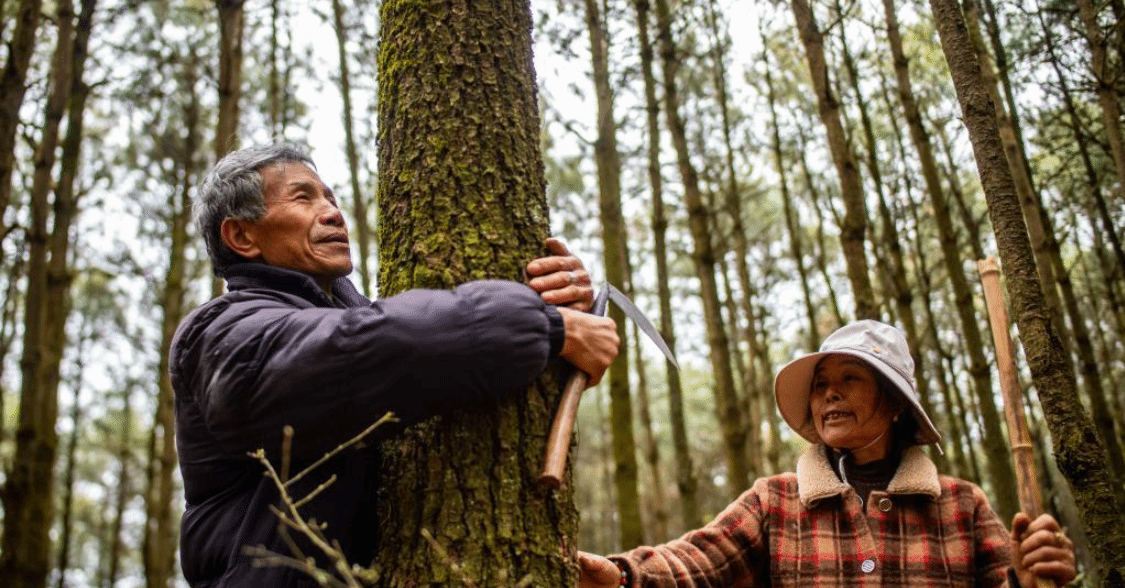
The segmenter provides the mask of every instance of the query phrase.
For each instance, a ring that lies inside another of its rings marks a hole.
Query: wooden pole
[[[1009,330],[1009,319],[1000,283],[1000,272],[996,259],[990,258],[978,261],[978,268],[983,286],[985,300],[996,351],[997,368],[999,373],[1000,386],[1004,402],[1004,411],[1008,427],[1014,468],[1017,480],[1017,490],[1021,510],[1034,519],[1042,514],[1042,500],[1034,458],[1032,441],[1024,410],[1023,396],[1019,382]],[[1052,580],[1036,577],[1037,588],[1055,588],[1056,584]]]

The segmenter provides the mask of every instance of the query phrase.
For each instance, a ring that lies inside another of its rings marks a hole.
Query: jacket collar
[[[300,296],[316,306],[327,307],[341,306],[346,307],[366,306],[370,304],[369,300],[360,294],[350,280],[345,277],[338,278],[333,282],[332,291],[333,297],[329,298],[312,277],[304,273],[263,263],[249,262],[230,265],[221,275],[227,282],[230,291],[258,288],[269,288]]]
[[[843,493],[849,486],[843,483],[833,471],[826,455],[827,448],[821,443],[809,447],[798,459],[796,471],[799,497],[803,506],[810,507],[820,500]],[[887,489],[888,494],[915,495],[925,495],[935,499],[940,496],[941,488],[936,467],[919,446],[911,446],[904,451],[898,468]]]

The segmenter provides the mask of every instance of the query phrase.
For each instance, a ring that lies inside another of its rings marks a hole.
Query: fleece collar
[[[849,486],[843,483],[833,471],[826,455],[826,447],[822,444],[816,444],[809,447],[798,459],[796,470],[799,496],[802,503],[806,508],[823,499],[843,493]],[[919,446],[911,446],[903,452],[901,462],[887,489],[888,494],[915,495],[925,495],[935,499],[940,496],[941,490],[936,467]]]

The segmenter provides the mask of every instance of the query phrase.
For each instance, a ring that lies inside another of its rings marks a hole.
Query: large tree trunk
[[[652,224],[657,287],[660,309],[660,332],[670,349],[675,349],[675,337],[672,316],[667,259],[666,235],[667,225],[663,200],[663,184],[660,166],[660,130],[659,126],[660,108],[656,94],[656,83],[653,66],[653,49],[649,35],[649,0],[635,0],[641,60],[645,91],[647,133],[648,177],[652,195]],[[699,514],[697,491],[698,485],[687,437],[683,404],[683,392],[678,369],[667,359],[665,365],[670,410],[669,415],[676,465],[677,486],[680,494],[682,528],[689,529],[703,523]]]
[[[49,198],[61,119],[66,111],[72,86],[71,73],[74,62],[74,10],[70,0],[61,0],[57,5],[57,43],[52,61],[48,96],[44,111],[45,121],[36,154],[31,194],[31,222],[29,227],[28,280],[24,320],[24,351],[21,360],[22,381],[15,453],[2,496],[5,516],[0,561],[0,575],[13,588],[42,588],[50,568],[51,540],[49,535],[54,515],[54,469],[57,453],[58,374],[61,350],[54,326],[62,323],[68,310],[64,289],[52,280],[60,263],[65,269],[66,259],[52,260],[50,256],[55,244],[48,232]],[[69,224],[61,229],[69,232]]]
[[[389,296],[417,287],[448,288],[460,282],[485,277],[519,280],[526,262],[541,253],[548,222],[530,34],[531,16],[527,0],[467,4],[459,2],[430,3],[424,11],[406,0],[386,0],[381,7],[379,127],[380,293]],[[544,379],[523,395],[503,400],[493,407],[424,421],[384,444],[383,488],[380,493],[380,540],[377,554],[383,586],[512,586],[526,579],[529,586],[573,586],[578,581],[573,559],[578,518],[569,483],[554,493],[535,484],[559,392]]]
[[[973,303],[973,296],[963,269],[963,261],[956,240],[949,203],[941,183],[930,139],[914,96],[907,60],[903,50],[893,3],[889,0],[883,0],[895,70],[899,97],[915,149],[918,155],[927,189],[933,206],[933,218],[937,225],[944,264],[953,290],[965,344],[970,357],[970,370],[980,406],[990,481],[994,484],[997,509],[1003,518],[1009,518],[1015,513],[1018,503],[1013,472],[992,389],[990,371],[983,353],[983,341]]]
[[[585,17],[590,44],[594,86],[597,105],[597,137],[594,147],[598,175],[599,205],[603,245],[603,260],[606,280],[623,286],[631,281],[626,270],[629,265],[625,223],[621,208],[620,156],[618,152],[613,104],[613,92],[610,84],[608,55],[609,42],[597,0],[584,0]],[[632,404],[630,394],[628,353],[622,353],[609,370],[608,377],[610,396],[610,427],[612,431],[621,543],[627,547],[645,543],[641,516]],[[609,315],[617,323],[617,333],[623,345],[627,350],[626,317],[616,305],[611,305]]]
[[[749,482],[749,467],[745,449],[746,434],[734,383],[733,370],[728,352],[729,342],[723,322],[715,272],[716,256],[711,243],[712,226],[699,184],[698,175],[690,156],[684,121],[679,111],[679,100],[676,77],[678,62],[672,30],[672,19],[668,0],[655,0],[655,9],[658,25],[658,41],[665,87],[664,107],[667,124],[677,156],[677,163],[683,184],[685,204],[689,215],[688,221],[693,243],[692,258],[701,287],[701,295],[708,338],[716,401],[716,411],[723,439],[723,447],[728,469],[728,493],[733,499],[746,489]]]
[[[855,306],[855,319],[880,319],[867,263],[865,240],[867,217],[863,188],[855,156],[848,141],[840,115],[840,105],[832,91],[823,46],[823,38],[807,0],[792,0],[792,9],[804,47],[811,78],[817,98],[820,117],[826,131],[829,146],[840,181],[841,194],[845,212],[840,228],[840,239]]]
[[[348,60],[346,49],[347,33],[341,0],[332,0],[334,29],[336,34],[339,68],[339,87],[342,99],[342,113],[345,136],[345,151],[348,164],[353,210],[356,225],[354,229],[358,248],[358,269],[364,294],[371,296],[373,292],[369,267],[370,257],[371,230],[368,224],[367,199],[360,186],[358,149],[354,135],[353,111],[351,99],[351,83]]]
[[[954,0],[929,0],[972,144],[1007,280],[1007,289],[1029,367],[1047,418],[1060,470],[1070,483],[1088,531],[1096,559],[1103,567],[1103,586],[1125,586],[1125,531],[1120,524],[1120,492],[1112,489],[1103,445],[1089,417],[1079,404],[1074,373],[1060,347],[1059,337],[1050,321],[1039,285],[1030,244],[999,134],[994,109],[981,76],[980,67],[969,40],[963,16]]]

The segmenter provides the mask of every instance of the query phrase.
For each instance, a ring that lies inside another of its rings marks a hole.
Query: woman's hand
[[[536,259],[530,262],[526,269],[530,279],[529,286],[541,295],[544,301],[550,304],[564,306],[587,313],[593,305],[593,289],[590,278],[581,260],[572,254],[563,242],[554,238],[547,238],[546,245],[551,256]]]
[[[1036,577],[1052,580],[1059,586],[1066,584],[1076,577],[1076,570],[1073,543],[1062,531],[1058,523],[1052,516],[1044,514],[1033,521],[1027,513],[1019,512],[1013,519],[1011,535],[1013,551],[1013,563],[1023,588],[1032,588],[1036,586]]]
[[[606,558],[601,556],[579,551],[578,556],[578,561],[580,568],[580,576],[578,588],[618,588],[621,584],[621,572],[617,565]]]

